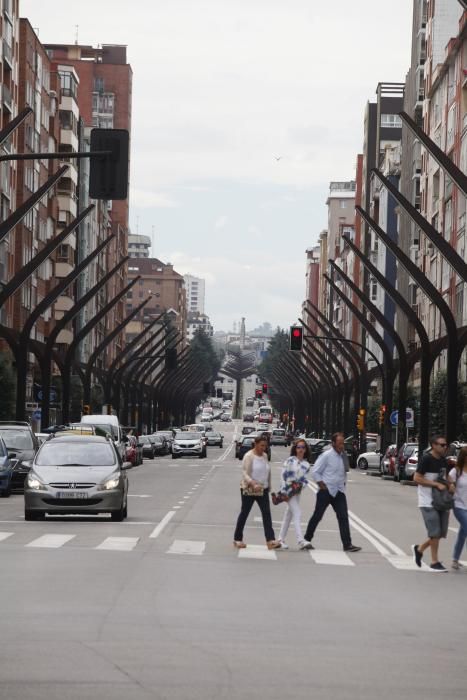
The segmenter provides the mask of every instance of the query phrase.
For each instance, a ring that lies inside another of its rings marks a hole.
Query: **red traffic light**
[[[268,387],[267,383],[263,383],[262,386],[263,395],[264,393],[265,395],[268,391]]]
[[[303,343],[303,328],[300,326],[291,326],[290,329],[290,342],[289,349],[293,351],[301,351]]]

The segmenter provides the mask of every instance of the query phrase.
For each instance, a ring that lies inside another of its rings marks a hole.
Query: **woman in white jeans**
[[[303,550],[312,548],[311,543],[305,541],[303,535],[301,524],[300,493],[303,488],[308,484],[307,475],[310,470],[309,457],[309,447],[307,442],[302,439],[298,439],[293,444],[291,450],[291,455],[284,464],[282,472],[282,480],[280,492],[287,497],[287,507],[284,516],[279,537],[280,549],[288,549],[285,539],[291,522],[293,522],[299,548]]]

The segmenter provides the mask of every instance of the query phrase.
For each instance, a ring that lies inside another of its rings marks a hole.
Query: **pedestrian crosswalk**
[[[340,550],[322,549],[317,548],[307,552],[301,552],[292,548],[285,552],[278,550],[269,550],[265,544],[249,544],[245,549],[234,550],[229,543],[216,539],[210,542],[202,540],[176,539],[168,538],[154,553],[158,555],[169,555],[189,557],[211,557],[235,558],[239,560],[253,560],[281,562],[288,566],[296,562],[308,562],[310,566],[329,567],[348,567],[349,569],[362,566],[366,567],[381,563],[401,571],[429,572],[430,568],[425,563],[420,570],[415,564],[411,556],[401,553],[397,555],[385,554],[370,548],[351,557],[347,553]],[[20,547],[29,550],[64,550],[73,548],[112,552],[130,552],[150,549],[156,545],[151,537],[153,533],[130,537],[122,536],[107,536],[103,538],[96,529],[91,533],[64,533],[48,532],[30,539],[24,529],[22,532],[0,531],[0,556],[2,550]],[[467,569],[467,562],[463,561],[462,565]]]

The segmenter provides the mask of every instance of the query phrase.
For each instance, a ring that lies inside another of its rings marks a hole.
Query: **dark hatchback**
[[[3,439],[7,448],[12,468],[11,489],[23,489],[25,479],[30,470],[34,458],[39,448],[39,443],[28,422],[2,422],[0,424],[0,435]]]
[[[237,449],[237,456],[241,461],[246,453],[253,449],[254,445],[254,438],[249,436],[245,436],[242,441],[239,445]]]

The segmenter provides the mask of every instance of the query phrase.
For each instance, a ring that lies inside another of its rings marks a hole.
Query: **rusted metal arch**
[[[329,415],[330,423],[329,428],[330,432],[334,432],[334,428],[338,423],[338,415],[339,411],[338,407],[339,401],[342,405],[342,391],[340,387],[340,381],[337,373],[326,360],[322,360],[315,352],[304,344],[302,350],[303,355],[306,359],[319,375],[321,379],[325,378],[325,380],[328,385],[329,396],[328,403],[330,407]]]
[[[324,400],[321,407],[324,412],[325,410],[325,420],[324,424],[326,432],[330,433],[336,422],[336,393],[337,385],[332,382],[326,370],[321,363],[308,352],[304,347],[302,351],[304,355],[306,355],[308,363],[310,364],[316,376],[323,386],[324,390],[323,394]]]
[[[317,378],[307,369],[303,365],[297,358],[292,358],[288,355],[280,359],[276,365],[276,369],[283,372],[286,379],[293,384],[297,392],[297,396],[302,396],[303,402],[303,421],[305,418],[305,411],[308,405],[312,406],[313,396],[309,391],[309,383],[314,384],[319,393],[320,398],[322,394],[322,390]],[[318,409],[321,410],[323,403],[318,398]]]
[[[448,305],[440,293],[422,272],[399,247],[381,228],[366,211],[357,205],[356,210],[387,248],[393,253],[400,263],[439,310],[445,324],[447,340],[447,397],[446,404],[446,437],[450,442],[454,440],[457,417],[457,375],[461,349],[458,342],[458,335],[457,326],[453,315]]]

